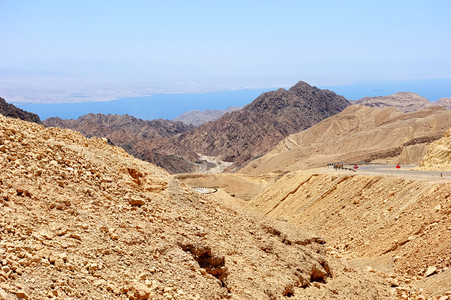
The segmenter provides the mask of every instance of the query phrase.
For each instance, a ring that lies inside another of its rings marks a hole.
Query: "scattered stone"
[[[398,287],[399,285],[399,281],[396,279],[391,279],[390,282],[390,286],[393,287]]]
[[[131,286],[131,290],[134,294],[135,298],[139,300],[148,299],[149,299],[151,292],[151,291],[146,285],[139,282],[133,282]]]
[[[428,277],[436,273],[437,269],[435,266],[429,266],[426,271],[425,273],[425,277]]]
[[[130,205],[135,206],[141,206],[145,204],[145,201],[143,199],[139,198],[132,197],[131,199],[130,197],[128,201]]]

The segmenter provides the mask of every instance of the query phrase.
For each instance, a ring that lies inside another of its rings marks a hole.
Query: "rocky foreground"
[[[134,158],[121,149],[108,145],[106,140],[95,138],[88,139],[73,131],[53,128],[0,116],[0,265],[0,299],[209,299],[277,299],[287,297],[302,299],[378,299],[391,297],[388,283],[375,276],[342,266],[337,259],[325,254],[325,241],[285,222],[277,221],[242,212],[196,193],[178,182],[162,169]]]

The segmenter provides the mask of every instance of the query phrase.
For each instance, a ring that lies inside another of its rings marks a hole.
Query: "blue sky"
[[[17,101],[64,101],[101,100],[142,96],[158,93],[180,93],[255,88],[288,87],[300,80],[316,85],[328,86],[377,81],[396,82],[451,78],[451,1],[402,1],[195,1],[122,1],[0,0],[0,97]]]

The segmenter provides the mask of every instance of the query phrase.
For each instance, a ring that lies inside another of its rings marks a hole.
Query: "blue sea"
[[[185,112],[193,110],[225,109],[231,106],[244,106],[250,103],[261,94],[274,89],[254,89],[217,92],[184,94],[159,94],[145,97],[129,98],[123,98],[109,101],[70,103],[62,103],[44,104],[40,103],[16,104],[19,108],[38,114],[42,120],[55,116],[65,119],[75,119],[82,115],[90,113],[117,114],[128,114],[145,120],[149,120],[161,118],[166,119],[172,119]],[[412,92],[424,97],[431,101],[435,101],[443,97],[451,97],[451,79],[442,79],[434,80],[425,80],[398,82],[365,82],[347,85],[327,86],[317,86],[322,89],[328,89],[350,100],[355,100],[365,97],[384,96],[399,92]]]

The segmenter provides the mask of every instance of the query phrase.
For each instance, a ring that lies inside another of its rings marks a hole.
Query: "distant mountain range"
[[[451,110],[451,98],[444,98],[440,99],[435,102],[430,102],[425,98],[418,95],[414,93],[404,92],[399,92],[394,94],[386,96],[374,97],[366,97],[352,102],[353,104],[357,104],[364,105],[376,108],[396,107],[397,108],[404,112],[411,112],[426,108],[432,106],[441,106]]]
[[[180,121],[186,124],[191,125],[198,126],[202,124],[210,121],[214,121],[218,119],[226,113],[241,109],[241,107],[237,107],[233,106],[228,108],[224,110],[195,110],[183,113],[183,114],[173,119],[173,121]]]
[[[301,131],[324,119],[341,111],[350,104],[345,98],[327,90],[321,90],[304,82],[300,82],[288,90],[281,89],[263,94],[241,110],[237,110],[225,114],[217,120],[205,123],[197,127],[179,122],[164,120],[145,121],[126,115],[122,116],[116,115],[88,114],[76,120],[64,120],[57,118],[50,118],[43,123],[47,126],[68,128],[82,132],[85,136],[96,136],[108,138],[114,145],[120,146],[136,157],[152,162],[166,169],[172,173],[189,172],[197,170],[207,163],[200,158],[199,154],[216,157],[223,161],[232,162],[234,169],[242,167],[251,160],[264,154],[289,134]]]
[[[37,123],[41,124],[41,121],[38,115],[23,110],[11,104],[7,103],[4,99],[0,97],[0,114],[1,114],[8,117],[16,118],[31,122]]]
[[[180,151],[180,147],[202,154],[217,157],[224,161],[233,162],[232,170],[242,167],[252,160],[263,155],[270,150],[281,140],[291,134],[303,130],[328,117],[339,112],[351,104],[344,97],[340,96],[329,90],[322,90],[301,81],[288,90],[280,89],[263,94],[241,110],[232,112],[224,115],[215,121],[206,123],[192,130],[183,133],[173,138],[171,142],[161,146],[160,152],[176,154]]]
[[[94,136],[105,137],[113,144],[121,147],[136,157],[153,163],[173,173],[181,173],[205,170],[205,166],[211,167],[219,161],[227,162],[232,164],[227,171],[236,171],[253,161],[260,162],[259,158],[271,151],[280,141],[287,144],[294,139],[291,135],[300,133],[313,126],[309,132],[317,132],[325,138],[324,143],[330,142],[327,137],[329,133],[344,126],[342,122],[350,118],[357,118],[362,126],[368,126],[375,116],[362,108],[353,111],[351,115],[337,119],[331,119],[331,129],[322,133],[314,125],[343,111],[347,106],[359,104],[376,108],[395,107],[405,112],[411,112],[430,107],[436,104],[449,108],[451,104],[451,98],[443,98],[436,102],[431,102],[416,94],[403,92],[381,97],[368,97],[355,101],[349,101],[329,90],[322,90],[301,81],[288,90],[282,89],[264,93],[242,109],[232,107],[224,111],[191,111],[180,116],[174,121],[160,119],[149,121],[145,121],[126,114],[121,115],[88,114],[76,119],[65,120],[58,118],[50,118],[43,122],[47,126],[73,129],[89,137]],[[29,114],[10,105],[0,98],[0,106],[3,110],[28,117],[40,123],[38,115]],[[425,114],[434,114],[446,115],[446,112],[433,109],[406,117],[396,110],[390,111],[388,118],[411,118]],[[427,136],[427,142],[440,137],[441,130]],[[418,138],[399,135],[399,140]],[[367,121],[362,120],[352,114],[361,114]],[[336,149],[337,154],[345,148]],[[307,138],[315,141],[314,136]],[[196,124],[190,126],[184,123]],[[370,157],[375,159],[377,155]],[[212,157],[211,162],[208,157]]]

